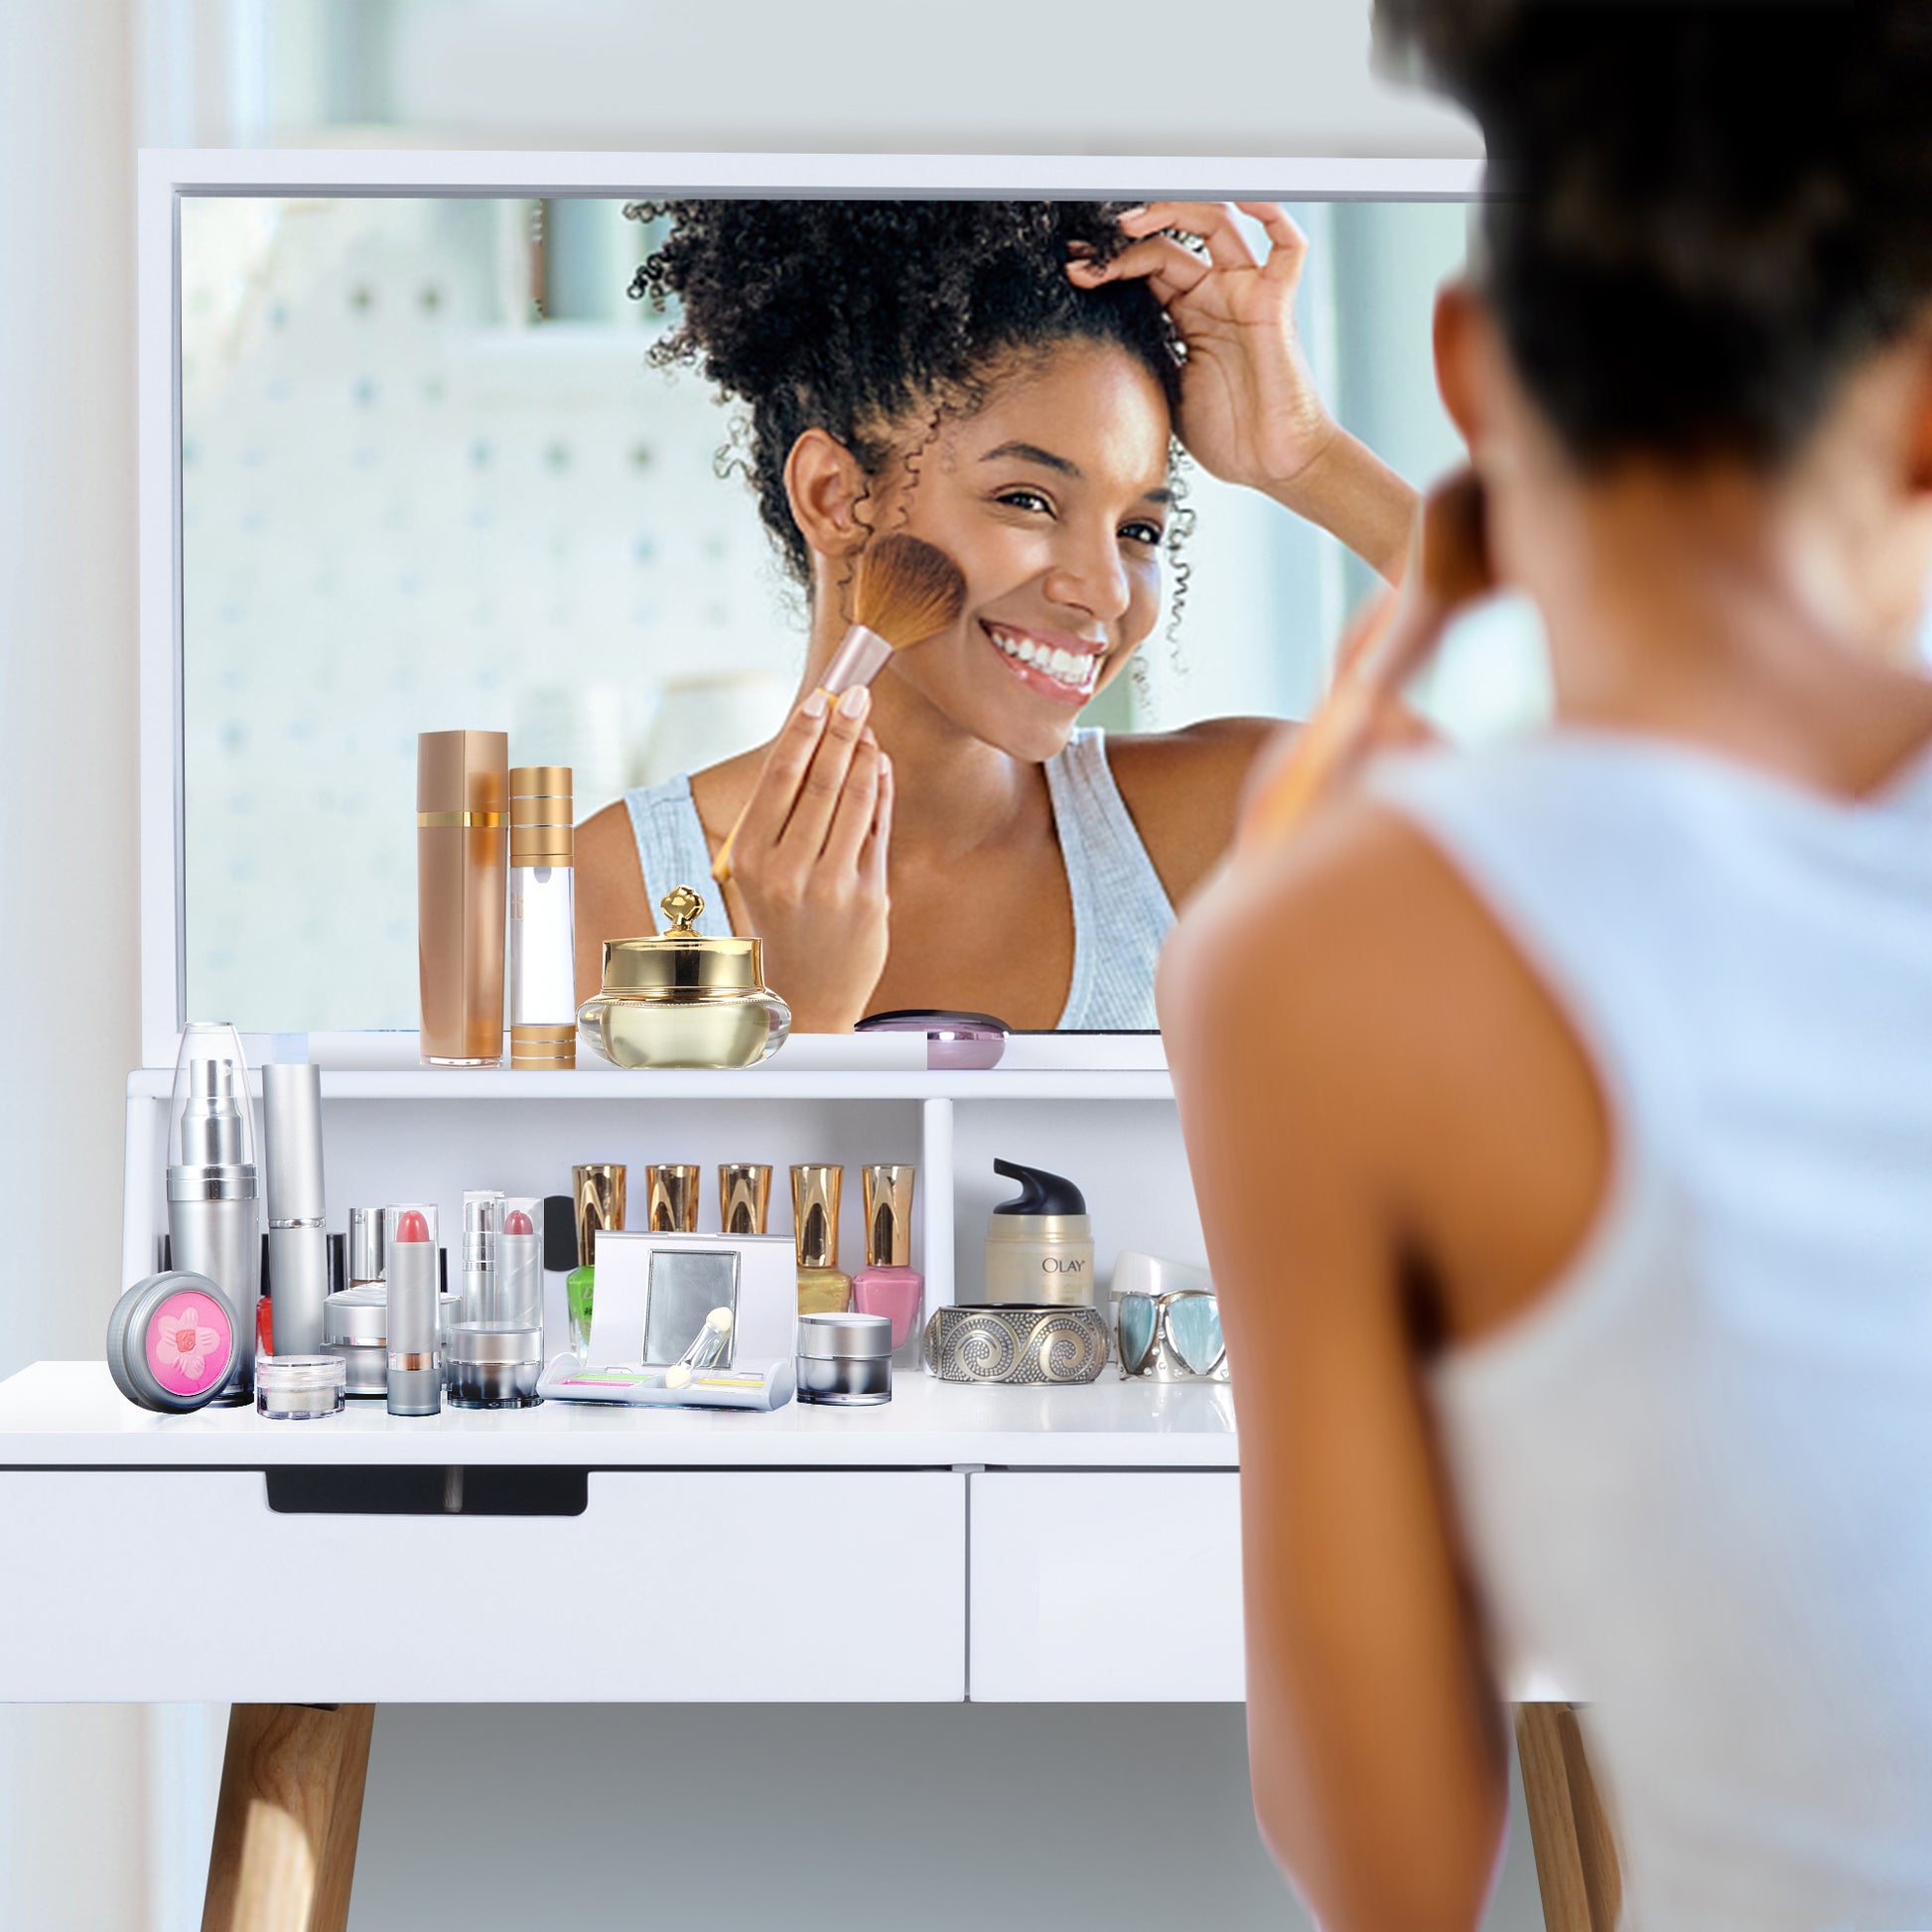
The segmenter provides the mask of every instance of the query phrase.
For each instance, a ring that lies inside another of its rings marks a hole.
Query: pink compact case
[[[856,1024],[855,1032],[924,1032],[927,1038],[927,1070],[954,1069],[984,1070],[997,1066],[1005,1051],[1009,1030],[999,1019],[985,1014],[938,1010],[896,1010],[867,1017]]]
[[[241,1338],[235,1314],[224,1293],[208,1278],[191,1272],[173,1271],[146,1278],[123,1293],[109,1319],[105,1353],[110,1372],[121,1393],[139,1406],[165,1413],[185,1413],[204,1407],[218,1395],[227,1381]]]

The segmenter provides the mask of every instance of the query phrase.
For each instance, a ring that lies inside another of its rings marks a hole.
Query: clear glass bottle
[[[524,1070],[571,1068],[575,1063],[575,1021],[573,778],[570,766],[540,765],[513,768],[509,774],[510,807],[508,947],[511,1067]]]

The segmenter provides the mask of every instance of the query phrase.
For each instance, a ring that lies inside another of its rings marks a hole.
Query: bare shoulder
[[[580,1003],[597,991],[601,981],[602,944],[608,938],[651,933],[656,928],[648,903],[636,843],[626,805],[620,799],[597,811],[575,829],[573,886],[576,935],[577,994]]]
[[[1157,994],[1179,1088],[1199,1073],[1287,1151],[1312,1134],[1337,1151],[1392,1222],[1421,1235],[1445,1285],[1450,1330],[1467,1336],[1497,1323],[1536,1295],[1580,1245],[1608,1183],[1610,1126],[1598,1076],[1565,1009],[1474,890],[1428,836],[1401,814],[1371,799],[1346,799],[1322,811],[1276,853],[1244,857],[1201,897],[1164,953]]]
[[[1124,735],[1107,739],[1107,759],[1123,799],[1171,900],[1177,904],[1189,897],[1230,845],[1246,781],[1263,747],[1284,728],[1280,721],[1255,716],[1207,720],[1170,733]]]

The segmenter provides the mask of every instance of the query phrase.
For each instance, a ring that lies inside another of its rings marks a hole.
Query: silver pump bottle
[[[237,1034],[231,1024],[203,1022],[184,1027],[172,1102],[166,1188],[172,1265],[176,1270],[206,1275],[229,1298],[240,1331],[233,1374],[217,1401],[241,1402],[252,1394],[256,1306],[260,1276],[259,1174],[246,1065]]]

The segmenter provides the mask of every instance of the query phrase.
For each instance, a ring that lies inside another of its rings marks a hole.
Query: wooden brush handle
[[[1427,659],[1457,611],[1493,589],[1480,484],[1472,471],[1463,470],[1430,492],[1419,511],[1409,570],[1391,611],[1371,632],[1355,657],[1344,665],[1329,693],[1298,735],[1285,760],[1257,799],[1243,828],[1244,839],[1271,840],[1295,829],[1330,785],[1346,759],[1364,747],[1380,708],[1394,697]]]

